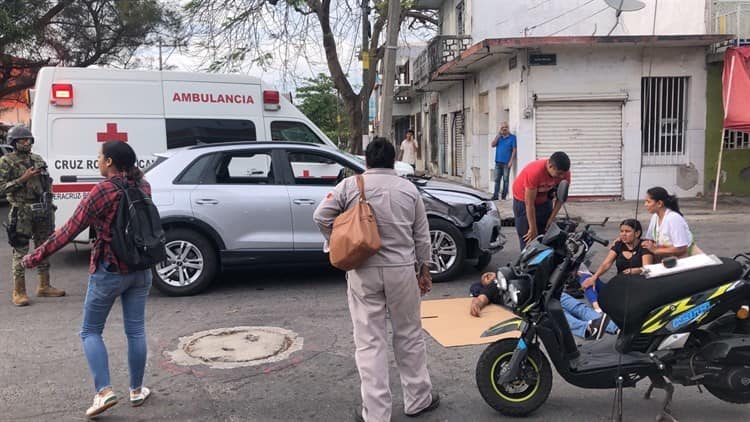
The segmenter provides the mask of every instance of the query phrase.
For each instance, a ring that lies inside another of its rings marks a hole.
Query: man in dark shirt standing
[[[512,167],[516,155],[517,145],[517,141],[516,136],[510,133],[508,121],[502,123],[497,137],[492,141],[491,146],[496,149],[495,154],[495,185],[492,200],[498,200],[499,188],[502,180],[503,186],[501,197],[504,201],[507,197],[508,191],[510,170]]]
[[[524,248],[527,242],[534,240],[538,235],[543,234],[554,220],[562,205],[561,201],[555,201],[554,206],[551,197],[551,191],[563,180],[570,182],[570,160],[566,153],[557,151],[550,158],[533,161],[522,170],[515,180],[513,186],[513,193],[514,201],[513,208],[517,233],[519,237],[520,249]]]

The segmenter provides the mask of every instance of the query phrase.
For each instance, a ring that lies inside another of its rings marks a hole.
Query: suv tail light
[[[276,111],[280,109],[280,96],[278,91],[264,90],[263,92],[263,96],[264,110],[269,111]]]
[[[51,104],[59,106],[73,106],[73,88],[72,84],[52,84],[52,97],[50,101]]]

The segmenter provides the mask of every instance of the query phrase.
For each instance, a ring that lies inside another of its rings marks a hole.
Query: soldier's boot
[[[39,284],[36,293],[37,297],[60,297],[66,294],[64,290],[55,288],[50,285],[50,280],[49,273],[43,273],[39,275]]]
[[[30,304],[29,299],[26,293],[25,284],[25,279],[17,277],[14,280],[14,286],[12,294],[12,303],[17,306],[26,306]]]

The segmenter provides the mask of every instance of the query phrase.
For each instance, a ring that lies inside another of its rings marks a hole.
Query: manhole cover
[[[287,359],[291,353],[302,349],[303,339],[291,331],[276,327],[230,327],[199,332],[189,336],[180,338],[178,348],[174,351],[166,353],[175,363],[188,366],[202,364],[214,368],[231,368],[264,364]]]

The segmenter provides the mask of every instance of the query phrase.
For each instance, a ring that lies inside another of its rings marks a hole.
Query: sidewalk
[[[717,222],[741,219],[745,219],[750,223],[750,197],[728,197],[719,197],[716,213],[712,210],[713,204],[712,199],[686,198],[679,200],[680,210],[688,221],[708,221]],[[644,200],[594,201],[587,201],[577,202],[574,197],[566,206],[570,215],[574,217],[581,217],[584,221],[592,223],[601,221],[608,216],[611,221],[619,222],[626,218],[632,218],[636,216],[636,209],[638,219],[644,224],[648,223],[650,217],[643,204]]]
[[[643,225],[647,225],[651,217],[645,209],[643,201],[627,200],[597,201],[578,201],[573,197],[565,206],[571,218],[579,219],[587,223],[599,223],[609,216],[609,224],[618,223],[627,218],[635,218],[637,209],[637,217]],[[712,211],[712,201],[692,198],[679,200],[680,210],[689,222],[702,222],[745,221],[750,225],[750,197],[727,197],[719,199],[716,212]],[[504,201],[496,201],[505,224],[507,219],[513,220],[512,199]],[[561,210],[559,216],[565,216],[565,211]]]
[[[569,215],[574,218],[579,218],[588,223],[602,222],[607,216],[613,222],[619,222],[627,218],[633,218],[637,215],[642,224],[648,224],[650,217],[643,204],[643,199],[637,200],[592,200],[580,201],[572,197],[566,205]],[[712,221],[719,222],[740,219],[745,219],[750,225],[750,197],[740,196],[719,196],[716,213],[713,209],[713,196],[706,198],[685,198],[679,199],[680,210],[688,221]],[[496,201],[504,220],[513,218],[512,198],[510,194],[507,201]],[[461,184],[468,187],[476,189],[472,186],[458,182],[449,178],[433,177],[432,179],[437,181]],[[560,215],[565,215],[562,209]]]

